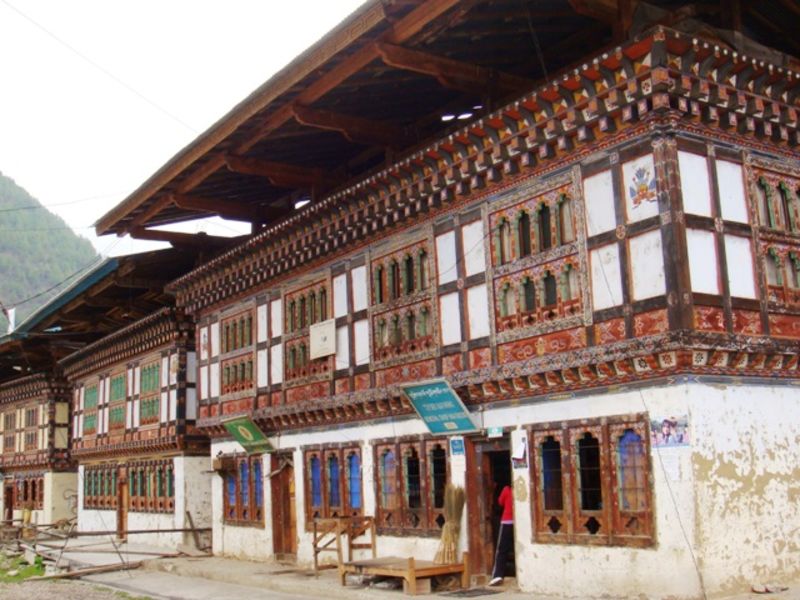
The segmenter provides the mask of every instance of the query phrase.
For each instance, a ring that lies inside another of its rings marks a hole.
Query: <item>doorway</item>
[[[13,512],[14,508],[13,504],[14,490],[14,483],[6,482],[3,487],[3,520],[10,524],[13,519]]]
[[[296,560],[297,548],[296,519],[295,485],[293,461],[291,453],[274,453],[271,460],[271,485],[273,536],[274,555],[277,560],[292,561]]]
[[[117,535],[118,539],[123,540],[127,539],[128,504],[129,502],[128,479],[127,469],[120,468],[118,473],[117,482]]]
[[[507,437],[488,440],[476,440],[467,445],[467,477],[468,543],[472,573],[479,577],[488,578],[492,571],[496,546],[500,529],[501,510],[497,503],[498,498],[504,486],[512,484],[510,441]],[[515,567],[512,557],[509,557],[506,570],[506,576],[515,577]]]

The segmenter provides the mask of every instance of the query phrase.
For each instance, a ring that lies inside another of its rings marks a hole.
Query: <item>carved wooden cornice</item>
[[[355,185],[307,207],[172,283],[168,288],[176,293],[178,305],[193,313],[241,295],[347,251],[390,230],[473,199],[496,184],[527,174],[543,174],[622,140],[639,127],[706,131],[779,154],[795,156],[794,149],[800,142],[797,113],[800,108],[800,76],[793,71],[756,60],[707,41],[660,26],[617,48],[587,61],[574,70]]]
[[[641,381],[684,375],[766,378],[772,381],[798,378],[797,342],[733,335],[677,331],[567,352],[536,356],[526,360],[456,373],[445,377],[467,405],[474,406],[510,401],[514,402],[604,387],[617,390]],[[269,433],[347,423],[367,422],[376,419],[410,415],[415,412],[396,385],[342,394],[290,404],[261,408],[248,413]],[[221,422],[233,415],[199,418],[197,426],[211,437],[223,437],[229,435]]]
[[[170,307],[166,307],[88,346],[60,361],[68,378],[74,380],[98,370],[103,369],[183,339],[189,341],[194,339],[193,323],[184,316],[182,312]]]
[[[44,373],[40,373],[11,381],[0,385],[0,405],[7,405],[19,402],[25,402],[36,399],[45,400],[50,398],[61,397],[68,393],[67,383],[58,375]]]

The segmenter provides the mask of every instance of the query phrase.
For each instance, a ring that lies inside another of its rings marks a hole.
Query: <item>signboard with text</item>
[[[399,385],[401,389],[432,434],[446,434],[450,435],[478,431],[469,412],[447,381],[441,379]]]
[[[239,416],[222,422],[226,429],[243,448],[249,454],[269,453],[275,450],[266,436],[258,426],[248,416]]]

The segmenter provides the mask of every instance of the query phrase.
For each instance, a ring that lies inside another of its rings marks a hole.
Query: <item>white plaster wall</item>
[[[462,339],[460,309],[458,292],[454,292],[447,294],[441,295],[439,299],[440,303],[441,341],[443,345],[447,345],[460,342]]]
[[[622,304],[622,285],[618,246],[614,243],[594,249],[590,253],[592,297],[594,310],[599,310]]]
[[[490,321],[487,317],[490,313],[489,309],[487,288],[485,284],[470,287],[467,291],[468,322],[469,334],[469,339],[481,338],[490,334]]]
[[[347,273],[343,273],[333,278],[333,316],[336,318],[346,316],[348,311],[347,282]]]
[[[173,513],[154,513],[129,511],[127,517],[127,530],[177,529],[190,527],[185,511],[190,510],[195,527],[211,527],[212,506],[211,501],[211,482],[212,476],[210,455],[201,457],[177,457],[173,458],[175,493],[175,507]],[[76,485],[78,492],[78,531],[115,531],[117,527],[117,513],[115,509],[107,510],[83,509],[83,485],[77,483],[83,481],[85,467],[80,465]],[[127,538],[130,542],[164,547],[173,549],[179,544],[193,544],[192,532],[155,533],[132,534]],[[201,534],[207,538],[209,534]]]
[[[676,600],[703,598],[702,584],[709,598],[742,591],[752,583],[800,578],[800,449],[800,390],[790,386],[704,384],[684,381],[668,386],[594,394],[582,397],[488,409],[475,418],[481,428],[512,426],[512,451],[527,434],[525,425],[647,412],[652,419],[688,415],[690,446],[651,448],[655,545],[648,548],[540,544],[533,541],[529,469],[514,470],[515,496],[515,539],[518,583],[523,591],[546,596],[577,598],[629,597],[633,595]],[[295,463],[298,563],[307,565],[313,560],[311,533],[305,531],[304,490],[302,447],[310,444],[359,443],[362,448],[363,489],[365,514],[375,514],[372,441],[426,433],[422,422],[415,417],[385,422],[284,435],[271,439],[277,449],[292,449]],[[264,483],[266,528],[224,526],[222,519],[222,479],[216,475],[211,479],[215,554],[266,560],[272,556],[271,499],[268,479]],[[439,544],[436,538],[378,536],[378,554],[413,555],[421,558],[433,556]],[[451,456],[451,481],[464,485],[464,464]],[[236,442],[215,443],[211,453],[242,451]],[[460,546],[464,550],[468,543],[464,532]]]
[[[356,365],[366,364],[370,362],[369,322],[366,318],[355,322],[353,330],[354,332],[354,356]]]
[[[724,239],[728,269],[728,280],[731,296],[756,299],[755,283],[753,265],[753,257],[751,243],[749,238],[725,234]]]
[[[713,232],[688,228],[686,229],[687,251],[689,261],[691,286],[693,291],[710,294],[720,294],[718,263],[715,236]]]
[[[745,223],[749,222],[745,192],[743,170],[740,164],[722,160],[718,160],[714,163],[716,167],[722,217],[726,220],[730,220]]]
[[[46,472],[44,476],[44,516],[44,523],[53,523],[59,520],[75,517],[77,513],[77,498],[78,476],[77,472],[63,473]]]
[[[436,237],[436,250],[437,264],[438,284],[441,285],[457,279],[456,259],[455,231],[451,231]]]
[[[658,229],[629,239],[629,251],[631,268],[632,290],[634,300],[641,300],[665,294],[666,289],[661,234]]]
[[[367,308],[368,303],[367,280],[366,267],[364,266],[353,268],[351,272],[351,277],[353,296],[353,311],[359,311]]]
[[[175,517],[176,527],[191,527],[186,515],[187,511],[191,513],[193,525],[199,528],[211,527],[212,518],[211,501],[213,471],[211,469],[211,456],[190,457],[180,456],[174,458],[175,498]],[[183,533],[183,543],[193,544],[193,536],[191,532]],[[208,534],[202,534],[201,537],[208,537]]]
[[[265,527],[237,526],[224,523],[223,516],[223,504],[224,482],[223,477],[216,473],[211,474],[211,497],[209,503],[211,511],[212,547],[214,554],[228,557],[253,560],[270,560],[273,554],[273,545],[271,531],[271,500],[269,479],[267,475],[270,471],[270,461],[265,459],[261,469],[264,474],[264,503]],[[211,457],[220,453],[243,452],[243,448],[235,441],[212,442]]]
[[[800,417],[800,390],[792,386],[729,386],[697,386],[697,392],[692,395],[693,474],[696,481],[696,508],[698,515],[696,533],[701,550],[701,561],[705,583],[709,593],[717,596],[744,592],[754,583],[778,581],[789,582],[800,578]]]
[[[708,162],[705,156],[679,150],[678,157],[684,211],[689,214],[694,214],[712,217],[711,189],[708,168]]]
[[[613,230],[616,226],[616,218],[614,204],[614,195],[612,174],[610,170],[606,170],[583,180],[586,214],[587,235],[592,236],[607,231]]]
[[[461,230],[462,240],[462,245],[464,253],[464,261],[465,275],[470,276],[479,273],[484,272],[486,268],[486,263],[484,251],[484,232],[483,223],[480,219],[463,226]]]
[[[699,586],[688,545],[681,532],[680,522],[690,535],[689,543],[693,544],[694,518],[693,486],[690,447],[679,447],[655,451],[652,456],[656,545],[645,549],[599,546],[534,544],[529,492],[530,477],[528,469],[514,470],[515,490],[525,489],[524,498],[518,492],[515,497],[515,545],[518,582],[523,591],[554,597],[587,598],[646,596],[653,598],[699,598]],[[488,411],[484,415],[484,427],[543,422],[557,422],[583,418],[622,415],[648,411],[652,415],[670,415],[686,413],[688,404],[687,385],[677,385],[672,387],[609,394]],[[527,432],[519,430],[512,433],[512,448]],[[661,458],[667,463],[663,468]]]

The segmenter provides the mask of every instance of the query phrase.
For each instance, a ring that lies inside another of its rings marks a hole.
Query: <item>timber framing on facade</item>
[[[74,470],[69,451],[69,390],[63,375],[51,374],[37,374],[0,385],[0,411],[2,418],[3,451],[0,457],[0,468],[6,473],[21,470]]]
[[[781,528],[799,517],[796,495],[800,318],[800,47],[790,26],[800,21],[800,3],[793,0],[736,1],[620,0],[371,0],[182,151],[96,224],[97,232],[169,241],[177,262],[128,257],[138,300],[123,306],[119,289],[94,299],[91,281],[64,305],[81,310],[74,322],[45,309],[30,338],[0,339],[0,382],[19,375],[26,343],[37,352],[36,368],[44,370],[49,351],[69,393],[71,458],[78,464],[80,527],[101,530],[109,509],[117,512],[117,529],[180,528],[193,518],[212,531],[215,554],[314,562],[318,519],[350,518],[366,524],[399,554],[432,555],[445,523],[445,486],[463,486],[467,496],[461,542],[478,582],[491,574],[500,519],[493,519],[501,488],[513,488],[515,568],[519,588],[548,595],[640,595],[639,581],[653,581],[653,597],[691,598],[728,592],[754,577],[800,575],[797,534]],[[232,241],[154,228],[213,214],[252,224],[252,234]],[[19,451],[23,405],[52,383],[46,374],[0,384],[0,402],[21,406],[8,423]],[[403,388],[411,383],[447,389],[447,402],[432,401],[428,409],[467,408],[463,430],[413,405]],[[584,566],[601,563],[626,576],[597,579]],[[71,352],[46,336],[62,326]],[[35,465],[49,456],[39,447],[23,460]],[[91,330],[91,314],[102,315],[102,331]],[[118,287],[125,278],[100,274]]]
[[[661,298],[575,316],[557,326],[553,322],[525,342],[501,343],[511,334],[499,331],[486,349],[492,358],[478,368],[468,368],[467,349],[457,361],[442,348],[421,375],[447,375],[467,404],[552,393],[683,373],[794,377],[797,367],[796,344],[790,332],[798,321],[791,308],[737,298],[721,302],[690,291],[688,270],[675,260],[689,226],[753,237],[758,247],[775,236],[793,239],[791,228],[783,234],[766,227],[686,215],[679,201],[678,151],[688,150],[743,163],[749,182],[766,163],[762,155],[793,157],[797,143],[798,77],[793,71],[754,60],[700,39],[659,26],[627,44],[587,60],[584,65],[347,190],[336,193],[259,234],[171,284],[179,305],[200,315],[286,281],[357,252],[383,238],[434,220],[437,234],[460,212],[489,199],[492,208],[514,200],[501,200],[530,178],[564,182],[573,198],[581,196],[580,179],[646,152],[652,152],[659,169],[657,218],[629,225],[620,224],[614,231],[591,239],[581,252],[646,231],[662,231],[667,253],[668,290]],[[373,377],[364,390],[339,393],[333,382],[306,393],[302,402],[286,400],[253,398],[246,405],[269,431],[409,413],[411,409],[394,386],[377,384]],[[221,413],[202,414],[202,424],[222,435]],[[582,293],[589,293],[584,253]]]
[[[194,402],[194,385],[189,362],[193,361],[193,326],[181,314],[170,308],[163,309],[85,348],[62,361],[66,377],[73,385],[73,455],[81,460],[172,452],[193,455],[208,453],[208,443],[205,437],[196,433],[192,424],[194,407],[186,405]],[[149,411],[147,401],[152,395],[154,409]],[[148,368],[152,363],[154,373],[149,373]]]

